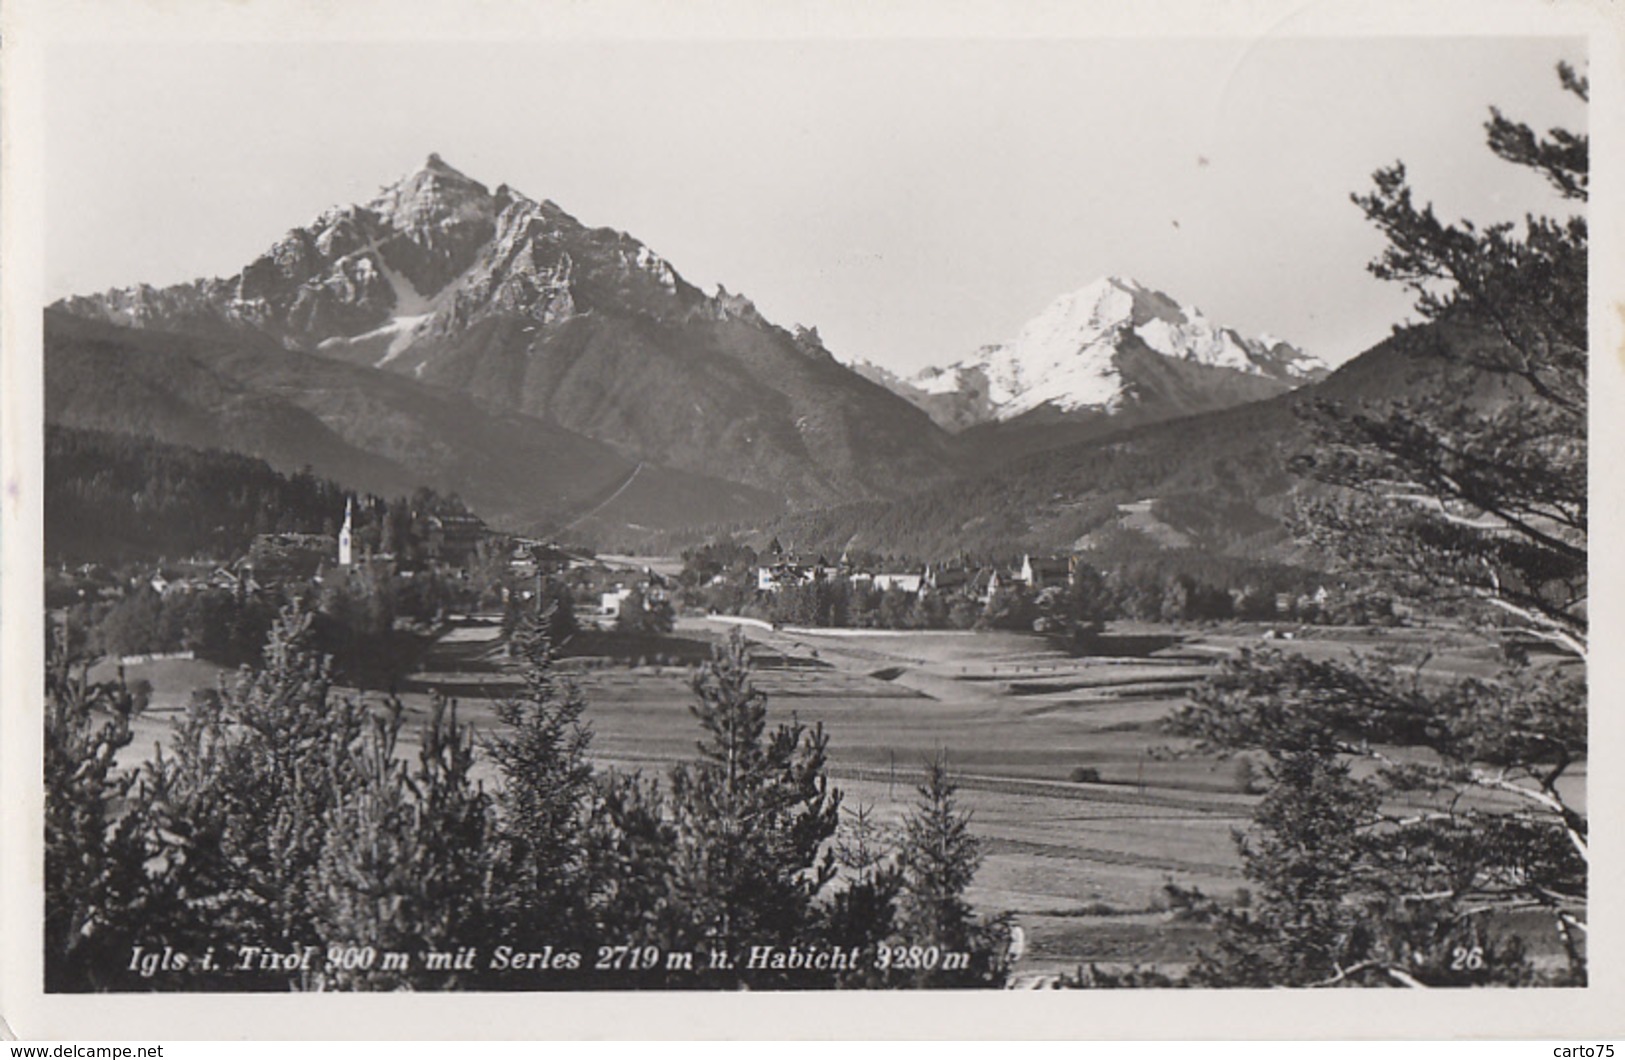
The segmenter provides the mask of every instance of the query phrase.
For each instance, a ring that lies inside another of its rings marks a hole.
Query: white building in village
[[[347,498],[344,522],[338,536],[338,566],[343,567],[348,567],[352,565],[352,537],[353,519],[352,500]]]
[[[873,576],[873,585],[876,590],[883,592],[893,589],[897,589],[910,593],[918,593],[924,581],[924,575],[921,571],[912,573],[878,573]]]
[[[608,618],[618,618],[623,604],[631,594],[632,588],[619,586],[617,588],[600,594],[600,610],[603,617]]]

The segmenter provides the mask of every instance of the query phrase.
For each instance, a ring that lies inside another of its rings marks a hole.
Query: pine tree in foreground
[[[965,895],[982,861],[980,844],[970,830],[970,815],[960,809],[944,755],[927,761],[924,776],[917,789],[919,801],[903,823],[903,839],[899,859],[902,879],[898,921],[899,942],[886,964],[900,974],[905,985],[924,987],[958,987],[1002,985],[1008,973],[1005,957],[1010,929],[1006,917],[977,918]]]
[[[587,706],[578,686],[558,673],[551,629],[552,610],[522,616],[511,640],[523,684],[518,694],[494,703],[500,727],[483,739],[483,747],[498,769],[500,780],[497,796],[499,815],[494,863],[501,906],[496,912],[514,941],[552,939],[556,945],[583,939],[588,930],[584,910],[590,888],[584,843],[594,796],[594,771],[588,756],[592,733],[583,716]]]
[[[330,662],[312,647],[311,614],[290,606],[275,623],[264,651],[264,664],[196,694],[163,751],[145,764],[131,815],[142,827],[151,866],[146,884],[151,911],[144,931],[150,941],[197,953],[224,939],[285,953],[324,945],[312,914],[325,888],[320,873],[331,813],[344,794],[357,789],[355,748],[368,728],[367,709],[360,701],[334,694]],[[251,966],[229,982],[236,989],[283,989],[314,984],[309,975]]]
[[[458,721],[455,704],[436,695],[420,735],[416,767],[397,751],[402,715],[398,708],[372,716],[368,730],[354,748],[355,786],[339,794],[327,817],[326,841],[317,874],[322,885],[312,909],[317,930],[339,959],[326,962],[317,986],[344,989],[450,988],[477,984],[476,971],[434,968],[427,959],[429,953],[448,953],[481,940],[490,932],[492,919],[491,850],[494,833],[491,800],[470,778],[475,759],[472,733]],[[383,954],[407,955],[404,967],[382,958]]]
[[[591,768],[582,695],[556,671],[544,619],[532,616],[516,633],[524,686],[498,709],[500,726],[477,742],[449,700],[433,697],[414,759],[403,747],[404,707],[334,693],[329,660],[313,648],[310,615],[292,606],[277,619],[261,665],[196,694],[160,754],[122,777],[115,762],[140,698],[120,684],[91,685],[55,651],[47,680],[47,981],[52,990],[534,989],[996,985],[1003,980],[997,933],[972,918],[963,896],[978,859],[944,772],[932,773],[900,846],[859,817],[852,847],[836,843],[841,799],[827,779],[827,735],[795,723],[769,728],[765,696],[751,683],[747,645],[738,637],[694,676],[695,714],[703,733],[697,761],[672,769],[666,790],[651,779]],[[845,968],[711,966],[710,951],[743,958],[750,947],[859,952],[862,959]],[[484,963],[501,944],[579,952],[584,960],[555,976],[504,975]],[[622,945],[640,953],[699,957],[699,962],[600,970],[600,947]],[[899,967],[910,947],[965,952],[965,960],[943,969]],[[134,954],[188,954],[193,964],[156,977],[131,962]],[[498,767],[490,794],[473,777],[482,752]],[[455,951],[481,955],[456,966],[442,960]],[[840,878],[837,846],[851,873]]]
[[[1243,652],[1193,697],[1172,724],[1212,749],[1264,751],[1273,784],[1243,848],[1247,874],[1263,892],[1258,909],[1219,914],[1220,947],[1199,962],[1192,981],[1209,986],[1584,984],[1588,847],[1587,815],[1572,802],[1573,773],[1587,755],[1586,221],[1529,218],[1524,226],[1447,224],[1414,203],[1402,165],[1376,173],[1376,190],[1354,199],[1389,242],[1373,273],[1411,286],[1430,325],[1401,339],[1445,368],[1445,385],[1402,401],[1354,408],[1322,404],[1313,412],[1318,444],[1296,467],[1336,490],[1304,511],[1305,534],[1358,579],[1371,577],[1425,614],[1445,610],[1501,641],[1512,665],[1487,677],[1436,676],[1425,659],[1314,660],[1286,652]],[[1487,126],[1490,147],[1500,158],[1539,171],[1569,201],[1587,198],[1587,137],[1555,129],[1544,138],[1496,113]],[[1538,913],[1552,926],[1542,959],[1512,925]],[[1586,81],[1563,66],[1564,86],[1584,100]]]
[[[133,905],[139,901],[142,849],[133,828],[118,820],[118,810],[133,786],[133,778],[118,771],[115,758],[132,743],[130,719],[146,705],[121,679],[114,682],[90,682],[87,661],[69,648],[64,631],[51,624],[47,629],[44,734],[45,831],[44,840],[45,885],[44,944],[45,987],[49,992],[105,989],[129,958]]]
[[[880,825],[871,807],[861,805],[846,814],[832,847],[845,884],[833,893],[825,910],[823,930],[829,942],[839,949],[861,953],[863,966],[837,974],[834,984],[847,988],[869,988],[890,986],[895,978],[880,966],[882,948],[897,945],[896,926],[899,899],[903,884],[903,871],[897,864],[898,838]]]
[[[691,708],[702,729],[698,762],[676,767],[669,776],[676,839],[673,861],[673,895],[689,949],[733,951],[751,945],[786,947],[815,939],[816,901],[835,876],[834,856],[825,845],[838,828],[840,793],[831,789],[826,771],[828,739],[821,726],[809,729],[797,722],[768,730],[766,696],[752,684],[746,641],[737,633],[691,681],[697,701]],[[719,982],[745,981],[736,970],[719,974]],[[773,986],[773,976],[752,976],[751,986]]]

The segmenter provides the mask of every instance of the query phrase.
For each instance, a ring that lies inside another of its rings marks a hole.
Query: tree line
[[[191,651],[197,659],[228,667],[260,664],[268,634],[282,608],[294,602],[311,615],[314,644],[333,659],[337,674],[348,682],[366,687],[389,687],[422,645],[425,633],[447,610],[479,601],[481,595],[477,583],[433,569],[419,570],[409,578],[381,566],[362,565],[348,570],[333,569],[320,581],[287,581],[251,589],[245,584],[191,588],[163,593],[142,581],[112,599],[82,600],[61,608],[63,635],[78,650],[112,657]]]
[[[965,583],[949,588],[912,591],[897,586],[877,587],[872,580],[837,572],[779,584],[769,590],[758,589],[756,566],[736,564],[708,574],[709,565],[692,561],[684,580],[683,599],[692,606],[794,626],[907,630],[992,629],[1074,634],[1099,631],[1105,622],[1117,620],[1176,622],[1277,619],[1335,625],[1396,624],[1400,619],[1391,594],[1372,586],[1317,575],[1305,570],[1240,559],[1220,560],[1190,551],[1144,553],[1105,570],[1075,560],[1066,582],[1036,587],[1011,580],[989,593],[964,568],[955,572]]]
[[[122,433],[46,425],[44,459],[47,469],[44,500],[47,562],[95,562],[119,565],[198,555],[224,559],[245,554],[257,535],[292,532],[337,534],[349,498],[357,502],[353,526],[356,555],[382,551],[406,560],[424,559],[426,544],[421,518],[430,513],[467,513],[461,499],[421,487],[411,495],[390,499],[353,493],[305,468],[288,476],[262,460],[222,450],[201,450]]]

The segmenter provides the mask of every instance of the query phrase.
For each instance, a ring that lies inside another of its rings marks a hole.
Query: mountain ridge
[[[58,311],[122,326],[232,339],[255,335],[293,349],[438,385],[601,441],[627,457],[734,482],[803,505],[892,496],[953,476],[954,466],[946,435],[912,405],[837,363],[813,329],[784,329],[764,319],[749,299],[720,287],[709,295],[685,281],[670,263],[630,235],[607,228],[588,228],[550,200],[533,200],[504,184],[492,191],[434,156],[366,203],[328,209],[307,227],[292,229],[236,275],[161,288],[139,286],[61,300]]]
[[[45,332],[45,416],[49,424],[130,434],[199,449],[218,448],[262,459],[286,474],[308,467],[349,487],[384,495],[401,495],[420,485],[461,496],[490,521],[518,530],[537,532],[579,516],[632,474],[638,464],[603,443],[518,413],[491,409],[462,394],[276,345],[271,340],[185,335],[93,321],[48,309]],[[778,497],[739,484],[665,468],[654,468],[597,518],[608,529],[621,522],[685,525],[782,510]]]
[[[906,378],[867,362],[853,367],[925,410],[941,427],[958,433],[988,423],[1007,423],[1031,416],[1033,423],[1091,419],[1133,411],[1137,420],[1168,418],[1247,400],[1259,400],[1325,377],[1328,368],[1319,360],[1270,334],[1248,339],[1233,328],[1215,325],[1200,311],[1130,278],[1109,275],[1058,297],[1025,324],[1010,342],[985,346],[969,357],[944,366],[929,366]],[[1156,364],[1144,356],[1151,353],[1181,365],[1179,370]],[[1166,385],[1171,372],[1190,379],[1173,388]]]
[[[1272,397],[1182,417],[1101,428],[1097,434],[1040,450],[1034,449],[969,473],[949,487],[931,488],[909,497],[783,515],[760,530],[804,551],[839,553],[843,548],[943,560],[964,553],[998,556],[1098,550],[1132,540],[1137,548],[1163,545],[1144,539],[1148,517],[1184,539],[1189,547],[1214,555],[1296,561],[1299,552],[1285,528],[1289,512],[1299,492],[1321,488],[1291,472],[1289,458],[1312,447],[1312,436],[1300,412],[1318,402],[1378,406],[1434,395],[1488,407],[1503,399],[1510,381],[1471,369],[1471,346],[1496,343],[1495,337],[1452,321],[1405,327],[1314,383]],[[960,436],[973,437],[996,426],[985,425]]]

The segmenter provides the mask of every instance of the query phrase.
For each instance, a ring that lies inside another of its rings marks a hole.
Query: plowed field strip
[[[993,837],[982,839],[983,850],[987,855],[1016,854],[1144,868],[1173,873],[1188,873],[1197,872],[1226,877],[1239,877],[1243,874],[1237,866],[1165,858],[1119,850],[1113,850],[1069,844],[1063,845]]]
[[[1156,807],[1186,810],[1210,819],[1246,819],[1257,798],[1238,795],[1214,794],[1201,799],[1160,792],[1147,792],[1106,785],[1079,784],[955,773],[953,779],[958,788],[1019,796],[1050,798],[1070,801],[1127,806]],[[890,770],[870,767],[830,766],[827,771],[832,778],[870,781],[877,783],[913,783],[913,771],[894,773]],[[626,752],[616,752],[606,756],[609,760],[633,763],[665,763],[671,760],[667,757]]]

